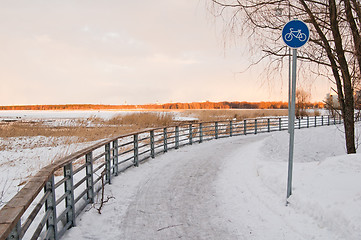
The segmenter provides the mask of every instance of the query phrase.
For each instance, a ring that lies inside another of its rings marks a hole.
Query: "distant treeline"
[[[170,109],[286,109],[289,105],[285,102],[225,102],[210,102],[177,103],[154,104],[136,105],[105,105],[83,104],[50,105],[30,105],[8,106],[0,106],[0,110],[119,110],[142,109],[165,109],[163,110]],[[321,101],[316,103],[307,103],[305,108],[323,108],[324,105]]]

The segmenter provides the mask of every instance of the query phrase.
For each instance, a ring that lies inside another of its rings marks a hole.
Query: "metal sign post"
[[[295,111],[295,105],[296,85],[296,81],[297,59],[297,49],[293,49],[292,64],[292,73],[291,94],[291,106],[289,106],[289,117],[288,115],[289,123],[289,152],[288,171],[287,192],[287,200],[289,197],[292,193],[292,177],[293,163],[294,141],[294,133]]]
[[[282,31],[282,38],[286,45],[293,49],[292,68],[291,100],[291,104],[289,106],[289,117],[288,115],[289,123],[289,149],[288,170],[287,193],[287,199],[291,196],[292,192],[292,176],[293,164],[294,142],[294,132],[295,110],[296,87],[297,61],[297,48],[302,46],[308,41],[309,37],[309,30],[306,24],[299,20],[290,20],[284,27]]]
[[[288,79],[289,77],[288,85],[289,83],[288,92],[288,133],[290,133],[290,116],[291,116],[290,111],[291,107],[290,109],[291,103],[291,90],[292,82],[291,84],[292,74],[292,68],[291,64],[292,66],[291,53],[291,48],[289,48],[289,74]]]

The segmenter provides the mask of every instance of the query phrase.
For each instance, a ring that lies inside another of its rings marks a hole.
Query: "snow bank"
[[[361,160],[361,154],[356,154],[352,155],[345,155],[327,158],[308,169],[297,174],[301,178],[295,186],[294,194],[290,198],[291,207],[301,212],[310,216],[316,220],[320,228],[325,228],[334,232],[342,239],[347,239],[352,240],[361,239]]]
[[[326,229],[334,233],[337,239],[361,239],[361,154],[345,155],[345,142],[342,130],[342,126],[332,126],[328,127],[300,130],[296,131],[294,165],[293,190],[293,194],[289,200],[290,206],[298,212],[311,217],[316,222],[320,229]],[[263,156],[259,160],[259,165],[261,169],[261,176],[263,184],[278,194],[285,194],[285,189],[280,189],[281,184],[284,183],[287,177],[285,169],[281,164],[277,166],[276,161],[284,162],[288,160],[288,134],[283,132],[272,136],[265,140],[260,150]],[[264,163],[271,158],[272,163]]]
[[[241,148],[238,155],[230,157],[229,161],[220,174],[218,185],[220,199],[224,202],[223,211],[235,224],[230,224],[231,231],[239,231],[241,225],[246,224],[250,233],[249,239],[343,239],[353,240],[361,239],[361,154],[345,155],[345,143],[343,134],[337,126],[328,127],[297,130],[295,134],[295,147],[293,181],[293,194],[290,198],[288,207],[285,207],[286,197],[288,158],[288,140],[289,136],[287,132],[277,132],[258,142],[246,147]],[[275,217],[273,212],[280,217]],[[244,212],[248,213],[245,217]]]
[[[329,126],[306,129],[296,129],[295,134],[294,162],[304,163],[305,162],[316,162],[324,160],[327,157],[345,154],[345,142],[341,124],[334,126]],[[273,135],[266,139],[261,150],[265,160],[278,162],[279,161],[288,161],[288,151],[289,135],[286,130]]]

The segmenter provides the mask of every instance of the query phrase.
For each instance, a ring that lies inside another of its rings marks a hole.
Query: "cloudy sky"
[[[69,103],[118,104],[140,104],[160,102],[225,101],[250,101],[287,100],[287,81],[280,80],[269,82],[259,74],[261,66],[243,72],[249,64],[249,59],[241,40],[237,46],[224,47],[221,22],[215,23],[215,19],[207,10],[206,0],[131,0],[88,0],[55,0],[51,1],[39,0],[3,0],[0,9],[0,44],[1,48],[0,61],[0,105],[27,104],[64,104]],[[313,100],[321,100],[329,89],[329,85],[320,83],[312,88]]]

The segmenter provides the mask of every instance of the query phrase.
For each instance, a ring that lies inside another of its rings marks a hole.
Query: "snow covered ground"
[[[16,138],[0,139],[1,143],[7,146],[7,149],[0,151],[0,208],[16,194],[32,176],[33,176],[42,168],[56,160],[95,143],[95,142],[78,143],[69,145],[69,138],[63,138],[63,144],[60,138],[54,138],[54,140],[59,145],[55,146],[46,145],[52,142],[52,138],[41,136],[34,137],[24,137]]]
[[[56,160],[95,143],[97,141],[78,143],[71,137],[24,136],[20,137],[0,138],[0,208],[16,194],[32,176],[36,174],[40,169]],[[0,111],[0,121],[15,121],[19,120],[39,122],[40,121],[53,127],[66,126],[71,126],[75,127],[85,123],[87,118],[91,118],[95,117],[107,120],[120,114],[129,114],[137,111],[57,111],[17,111]],[[184,117],[178,112],[168,112],[174,115],[174,120],[192,120],[194,119]]]
[[[361,154],[345,155],[343,135],[338,126],[296,130],[293,185],[293,193],[286,207],[286,192],[288,149],[288,133],[284,132],[238,137],[216,140],[184,147],[159,156],[142,164],[137,168],[132,168],[113,179],[112,185],[107,185],[105,195],[114,197],[103,207],[101,215],[91,206],[77,218],[77,226],[67,232],[64,239],[255,239],[259,240],[280,239],[322,239],[326,240],[341,239],[354,240],[361,239]]]
[[[131,111],[123,110],[125,111],[117,110],[88,110],[76,110],[72,111],[64,110],[66,111],[58,110],[40,110],[42,111],[36,110],[0,110],[0,119],[77,119],[82,118],[97,117],[107,119],[114,117],[115,115],[122,114],[134,113],[136,111]]]
[[[112,185],[106,187],[106,196],[114,196],[104,207],[100,216],[94,208],[90,208],[77,219],[77,226],[66,233],[65,239],[173,239],[177,238],[192,239],[361,239],[361,154],[345,155],[344,140],[341,125],[308,129],[296,130],[296,137],[293,194],[289,200],[289,205],[285,207],[288,149],[288,132],[277,132],[252,136],[243,136],[211,141],[182,148],[157,157],[143,164],[138,168],[133,168],[115,178]],[[61,157],[59,153],[66,154],[85,147],[88,143],[69,146],[64,138],[64,143],[57,146],[47,147],[46,143],[53,140],[42,136],[0,140],[10,148],[0,151],[0,206],[13,196],[27,178],[55,159]],[[119,113],[111,111],[59,112],[18,111],[0,112],[0,120],[25,119],[50,119],[52,124],[66,124],[76,119],[95,116],[107,119]],[[38,142],[43,142],[42,147],[38,147]]]
[[[181,111],[177,111],[173,110],[171,111],[161,110],[157,111],[145,110],[138,111],[140,110],[83,110],[66,111],[56,110],[43,110],[41,111],[37,110],[0,110],[0,120],[40,120],[58,120],[70,121],[76,119],[84,119],[88,118],[93,117],[101,118],[106,120],[116,116],[121,115],[130,114],[138,112],[155,112],[159,113],[163,112],[165,113],[172,114],[176,121],[179,117],[179,120],[184,120]],[[190,119],[194,121],[194,118]]]

